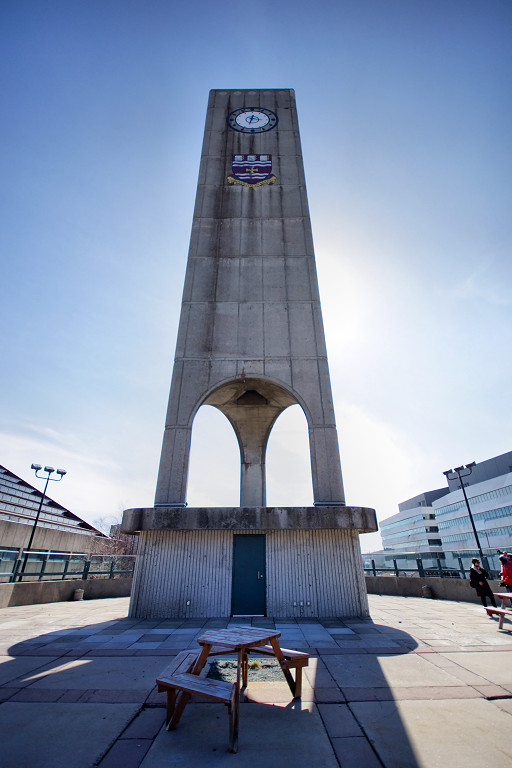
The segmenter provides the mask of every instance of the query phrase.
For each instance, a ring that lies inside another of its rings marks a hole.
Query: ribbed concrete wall
[[[230,616],[231,598],[232,531],[170,531],[157,530],[141,533],[129,615],[139,617],[199,617]]]
[[[231,615],[233,534],[266,534],[266,587],[268,616],[368,616],[368,608],[362,563],[357,533],[345,530],[227,531],[155,531],[141,532],[138,558],[130,607],[130,616],[160,618],[225,617]]]
[[[368,616],[368,607],[361,556],[357,534],[343,530],[297,530],[293,531],[272,531],[267,534],[267,614],[273,616]]]

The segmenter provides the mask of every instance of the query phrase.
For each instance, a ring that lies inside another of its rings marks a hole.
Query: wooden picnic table
[[[300,684],[296,684],[289,670],[285,655],[280,647],[278,640],[281,634],[279,631],[249,626],[238,626],[225,629],[209,630],[198,638],[198,643],[202,648],[190,671],[194,675],[199,675],[206,663],[209,656],[237,653],[237,678],[234,693],[233,705],[230,711],[230,751],[237,752],[240,696],[242,684],[247,685],[248,654],[250,650],[266,646],[279,662],[284,675],[294,696],[300,692]],[[178,695],[168,727],[171,729],[175,728],[191,696],[183,689]]]
[[[505,600],[509,600],[509,607],[512,608],[512,592],[498,592],[493,595],[501,600],[501,608],[505,608],[506,607],[505,602]]]

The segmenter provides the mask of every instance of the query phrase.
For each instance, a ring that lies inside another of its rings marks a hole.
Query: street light
[[[472,472],[472,468],[477,464],[473,461],[464,466],[464,465],[442,472],[448,480],[454,480],[457,476],[463,494],[469,517],[471,523],[480,557],[480,562],[484,565],[484,558],[478,535],[464,485],[461,478],[469,476]]]
[[[64,478],[62,477],[68,473],[63,469],[56,470],[52,467],[46,465],[43,470],[42,465],[33,463],[31,467],[35,472],[35,476],[41,480],[44,476],[37,473],[41,471],[47,474],[44,489],[41,498],[36,516],[33,525],[30,538],[25,553],[24,560],[19,579],[21,581],[26,568],[28,557],[32,544],[40,515],[45,497],[47,488],[50,480],[58,482]],[[55,472],[60,477],[50,477]]]

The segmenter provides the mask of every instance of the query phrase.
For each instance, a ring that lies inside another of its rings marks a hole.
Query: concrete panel
[[[266,301],[285,301],[287,298],[287,290],[285,266],[285,260],[281,257],[273,257],[267,256],[262,260],[263,286],[263,294],[262,298]]]
[[[215,257],[221,247],[219,239],[222,228],[220,222],[214,219],[201,219],[196,222],[193,228],[194,240],[191,244],[191,250],[189,256]]]
[[[164,433],[161,459],[155,499],[155,503],[179,504],[185,503],[188,472],[188,463],[190,450],[191,428],[167,427]]]
[[[211,346],[212,351],[217,355],[221,355],[229,357],[238,357],[239,337],[238,325],[240,305],[235,302],[219,302],[215,307],[215,315],[213,321],[213,340]]]
[[[182,306],[182,311],[180,321],[176,351],[176,357],[178,358],[187,356],[196,357],[204,355],[205,350],[209,348],[211,340],[211,329],[214,309],[211,303],[207,302],[194,302],[189,304],[185,303]]]
[[[307,254],[306,242],[303,225],[303,218],[299,219],[287,219],[283,221],[283,238],[284,254],[287,256],[301,256]]]
[[[183,366],[183,377],[179,391],[179,397],[177,413],[175,420],[169,420],[169,425],[176,424],[187,428],[191,426],[192,415],[199,403],[203,393],[208,386],[210,372],[208,363],[203,360],[186,360]]]
[[[261,228],[261,243],[260,247],[263,256],[278,256],[285,255],[287,250],[285,242],[286,234],[286,221],[279,219],[268,219],[263,222]]]
[[[240,259],[236,258],[222,258],[216,259],[217,272],[215,288],[215,297],[217,302],[235,302],[239,301],[240,291]]]
[[[222,382],[236,378],[238,370],[238,362],[236,358],[230,358],[229,356],[224,358],[212,359],[209,364],[210,373],[208,385],[208,389]]]
[[[272,158],[273,164],[273,171],[276,176],[278,183],[283,186],[304,184],[304,179],[300,167],[300,157],[297,155],[277,155]]]
[[[238,325],[238,333],[239,331],[237,350],[239,357],[244,358],[256,357],[264,355],[264,343],[263,336],[264,332],[263,319],[263,304],[260,302],[247,302],[239,304]]]
[[[312,305],[308,302],[290,302],[289,307],[289,315],[291,346],[291,355],[296,358],[305,357],[316,357],[316,337],[313,319]]]
[[[300,359],[292,358],[291,362],[292,374],[292,385],[294,390],[302,397],[306,404],[310,413],[312,424],[323,424],[324,413],[319,393],[319,384],[318,363],[317,359]]]
[[[247,255],[246,251],[242,248],[242,221],[239,219],[222,219],[219,223],[219,232],[218,251],[221,256],[242,256]]]
[[[217,187],[219,178],[226,174],[226,159],[220,155],[218,156],[209,156],[202,159],[198,182],[199,186],[203,185]]]
[[[263,249],[263,231],[267,228],[268,222],[260,219],[248,219],[244,218],[240,222],[241,237],[240,242],[240,251],[241,255],[250,256],[260,256],[268,252]]]
[[[304,215],[302,194],[300,188],[291,184],[289,187],[274,187],[274,194],[280,194],[280,210],[282,211],[281,216],[289,218],[298,218]]]
[[[242,302],[263,301],[263,260],[259,257],[249,258],[245,257],[241,262],[240,267],[240,290],[239,297]]]
[[[309,263],[310,257],[304,256],[287,258],[285,263],[286,275],[286,288],[289,301],[310,301],[314,298],[312,294],[309,276]]]
[[[184,293],[183,300],[188,301],[210,302],[215,299],[215,295],[217,279],[217,262],[210,258],[204,257],[198,257],[188,261],[193,271],[193,280],[190,294],[188,291]]]
[[[222,172],[222,177],[225,183],[222,196],[219,215],[223,219],[233,218],[240,219],[243,214],[242,205],[243,207],[243,197],[244,189],[238,185],[227,185],[226,180],[232,171],[230,159],[229,164],[226,162]]]
[[[265,357],[290,356],[289,308],[287,304],[267,301],[264,306],[264,328],[265,336],[264,345]]]
[[[270,379],[292,387],[292,376],[290,360],[281,358],[276,359],[269,355],[265,355],[264,368],[264,375]]]

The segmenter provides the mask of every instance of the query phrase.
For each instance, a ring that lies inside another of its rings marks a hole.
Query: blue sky
[[[3,102],[0,160],[2,299],[0,304],[3,362],[0,378],[0,463],[31,482],[31,462],[62,466],[69,472],[53,497],[89,521],[118,515],[125,506],[152,505],[170,380],[209,88],[295,88],[347,499],[348,504],[375,507],[380,519],[396,512],[398,503],[424,490],[444,486],[443,469],[511,450],[511,260],[512,218],[510,210],[511,138],[512,4],[507,0],[359,0],[330,2],[190,3],[159,0],[3,0],[0,9],[0,56]],[[204,407],[195,421],[189,504],[237,505],[238,461],[234,437],[220,414]],[[312,500],[305,422],[292,408],[277,423],[268,455],[268,504],[311,504]],[[365,551],[379,545],[378,535],[361,537]]]

